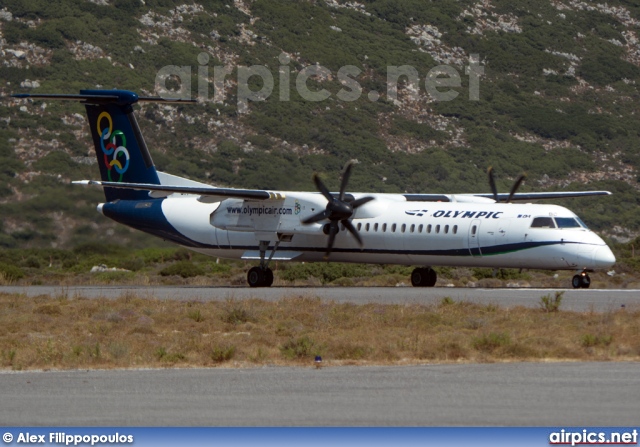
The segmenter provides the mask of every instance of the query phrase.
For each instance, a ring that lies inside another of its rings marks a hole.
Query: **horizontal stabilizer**
[[[129,189],[156,192],[162,192],[167,193],[167,195],[176,193],[183,194],[220,197],[257,200],[284,199],[284,194],[260,190],[250,190],[227,188],[202,187],[164,185],[134,183],[114,182],[87,180],[81,181],[74,181],[73,184],[95,185],[112,188]]]
[[[137,102],[151,102],[174,103],[196,103],[196,100],[188,99],[167,99],[160,97],[139,97],[136,93],[124,90],[81,90],[80,94],[49,94],[27,93],[10,95],[11,97],[19,99],[37,99],[60,100],[68,100],[81,101],[92,104],[114,103],[120,105],[133,104]]]

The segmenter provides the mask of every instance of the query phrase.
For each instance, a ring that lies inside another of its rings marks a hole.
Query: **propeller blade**
[[[321,221],[322,220],[326,219],[329,217],[330,213],[327,209],[324,210],[309,217],[308,217],[301,222],[304,224],[309,224]]]
[[[353,161],[349,161],[345,166],[342,176],[339,193],[339,200],[342,201],[344,200],[344,195],[346,188],[347,185],[350,178],[352,166],[353,166]]]
[[[489,167],[487,173],[488,171],[489,182],[494,199],[497,202],[499,202],[498,197],[498,193],[493,173],[493,168]]]
[[[332,202],[334,198],[333,197],[330,192],[326,187],[317,174],[313,174],[313,180],[319,192],[321,192],[326,199],[330,202]]]
[[[329,222],[324,225],[323,230],[329,237],[325,256],[323,257],[327,260],[332,250],[336,237],[340,230],[339,223],[340,221],[345,227],[354,237],[360,246],[364,244],[359,233],[350,220],[354,213],[355,209],[375,199],[376,198],[370,196],[360,198],[351,202],[345,202],[345,193],[351,174],[354,162],[350,161],[345,166],[341,177],[340,186],[338,197],[334,197],[327,188],[317,174],[314,174],[313,179],[317,189],[328,201],[325,210],[308,217],[302,220],[303,225],[317,222],[327,219]]]
[[[341,221],[341,222],[345,227],[354,237],[357,241],[360,246],[364,245],[363,244],[361,237],[359,233],[350,220],[346,219]]]
[[[337,234],[339,230],[338,223],[337,221],[331,221],[329,225],[330,225],[329,230],[329,238],[327,246],[327,250],[325,255],[324,257],[326,260],[329,256],[332,250],[336,235]]]
[[[512,187],[510,193],[506,202],[509,203],[512,199],[517,190],[520,186],[523,181],[525,180],[526,176],[525,174],[522,174],[516,181]]]
[[[350,202],[351,205],[354,210],[370,201],[375,200],[375,198],[373,197],[367,196],[369,197],[364,197]]]

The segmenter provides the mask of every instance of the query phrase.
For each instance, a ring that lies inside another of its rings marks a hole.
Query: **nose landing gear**
[[[573,288],[577,289],[578,288],[589,288],[591,283],[590,277],[589,276],[586,271],[584,271],[579,274],[574,275],[572,279],[572,284]]]

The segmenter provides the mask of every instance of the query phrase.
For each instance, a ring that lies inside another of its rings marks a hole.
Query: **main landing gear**
[[[590,277],[589,276],[586,271],[584,271],[579,274],[574,275],[572,279],[572,284],[573,288],[589,288],[591,283]]]
[[[269,245],[269,241],[259,241],[260,261],[260,266],[252,267],[248,272],[247,277],[247,281],[250,287],[270,287],[273,283],[274,278],[272,270],[268,266],[276,251],[280,243],[279,239],[275,244],[268,259],[265,259],[267,250]]]
[[[414,269],[411,275],[411,282],[414,287],[432,287],[436,284],[437,278],[437,274],[433,269],[429,267],[430,268],[418,268]]]
[[[247,275],[247,280],[248,284],[252,287],[270,287],[272,284],[274,279],[272,270],[269,268],[264,268],[257,266],[250,269]]]

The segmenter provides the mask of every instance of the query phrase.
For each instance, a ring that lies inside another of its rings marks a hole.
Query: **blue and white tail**
[[[125,99],[134,99],[129,97],[130,92],[117,91],[117,96],[125,101],[110,102],[94,101],[88,100],[85,105],[102,180],[112,182],[160,184],[159,178],[132,109],[132,103]],[[148,198],[148,193],[141,191],[104,187],[106,201],[112,201],[118,199],[132,200]],[[83,90],[80,95],[113,95],[115,91],[101,90]]]
[[[49,94],[21,94],[12,96],[22,98],[71,100],[82,101],[85,105],[101,176],[102,182],[146,184],[151,185],[160,185],[160,180],[134,114],[132,105],[138,101],[171,102],[160,98],[141,98],[134,92],[123,90],[81,90],[79,95]],[[142,200],[150,198],[147,191],[104,186],[105,199],[109,202],[116,200]],[[177,102],[191,102],[182,100]]]

